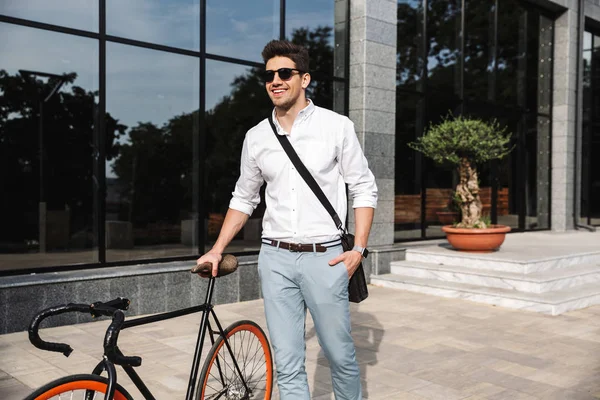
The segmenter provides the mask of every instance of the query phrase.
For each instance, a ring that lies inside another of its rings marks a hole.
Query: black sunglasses
[[[279,69],[274,71],[272,70],[268,70],[264,71],[263,78],[265,82],[265,83],[269,83],[273,81],[275,76],[275,73],[278,73],[280,79],[285,81],[290,80],[293,74],[293,71],[297,71],[300,75],[304,72],[297,69],[291,68],[281,68]]]

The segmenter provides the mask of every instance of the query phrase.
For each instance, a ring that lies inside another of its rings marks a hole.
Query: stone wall
[[[205,300],[207,281],[189,272],[193,261],[156,264],[150,264],[23,276],[4,277],[0,282],[0,334],[26,330],[31,319],[38,311],[56,305],[71,303],[79,303],[90,304],[97,301],[106,301],[119,297],[125,297],[131,300],[130,309],[126,312],[127,316],[148,314],[169,311],[202,304]],[[222,304],[257,299],[261,297],[257,267],[257,256],[239,257],[240,266],[237,272],[217,280],[213,297],[213,304]],[[71,313],[49,319],[43,326],[58,326],[91,321],[90,315]]]

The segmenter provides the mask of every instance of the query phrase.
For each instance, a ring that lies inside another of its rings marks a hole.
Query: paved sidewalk
[[[554,317],[534,313],[498,308],[457,299],[449,299],[370,286],[371,297],[361,305],[352,305],[353,330],[362,377],[364,397],[371,399],[450,400],[461,399],[560,400],[600,399],[600,305]],[[43,338],[68,342],[75,350],[69,359],[57,353],[42,352],[30,345],[25,332],[0,336],[0,400],[21,399],[34,388],[56,378],[69,374],[91,372],[101,354],[101,343],[108,321],[90,323],[42,330]],[[122,333],[118,343],[126,355],[141,355],[144,360],[139,372],[158,399],[183,399],[198,327],[198,314],[164,322],[133,328]],[[311,320],[307,324],[307,368],[314,399],[332,399],[329,369],[315,337]],[[218,306],[215,311],[225,325],[239,319],[253,319],[264,327],[262,301],[249,302]],[[134,387],[128,384],[125,374],[121,372],[119,379],[135,398],[142,398]]]

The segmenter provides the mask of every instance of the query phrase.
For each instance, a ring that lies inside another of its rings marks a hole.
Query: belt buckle
[[[301,250],[301,245],[296,243],[290,243],[288,248],[290,252],[300,252]]]

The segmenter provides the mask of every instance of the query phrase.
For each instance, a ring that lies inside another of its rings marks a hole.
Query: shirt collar
[[[294,123],[294,125],[304,120],[310,116],[315,110],[315,106],[311,99],[307,99],[309,104],[299,112]],[[272,118],[277,129],[277,133],[281,135],[287,134],[280,125],[276,117],[275,107],[273,109],[272,114]]]

